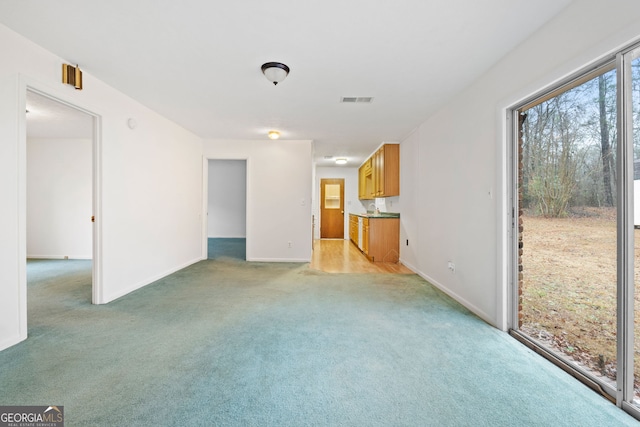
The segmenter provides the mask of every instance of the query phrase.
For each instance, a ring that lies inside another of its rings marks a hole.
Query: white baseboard
[[[406,264],[400,260],[405,266],[413,271],[434,286],[462,305],[490,325],[497,327],[494,319],[478,307],[456,293],[452,291],[428,275],[420,271],[410,264]]]
[[[416,267],[409,263],[406,263],[403,259],[399,259],[399,263],[401,264],[412,271],[417,274],[418,270]]]
[[[28,254],[26,259],[68,259],[87,260],[91,260],[93,256],[79,255],[32,255]]]
[[[4,350],[23,341],[27,339],[27,335],[23,336],[18,335],[7,339],[0,341],[0,351]]]
[[[162,273],[134,284],[119,292],[107,295],[104,298],[104,302],[101,302],[101,304],[105,304],[113,301],[150,284],[167,276],[185,268],[202,260],[202,258],[198,257],[181,265],[174,268],[168,270]]]

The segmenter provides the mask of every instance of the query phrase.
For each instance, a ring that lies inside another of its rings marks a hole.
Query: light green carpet
[[[105,306],[90,305],[90,263],[79,261],[38,261],[29,264],[29,339],[0,353],[0,405],[64,405],[67,426],[521,426],[596,426],[639,425],[631,417],[505,334],[489,326],[415,275],[329,274],[309,270],[306,265],[253,263],[209,260],[196,264]],[[54,273],[61,264],[72,268],[69,274]],[[60,280],[47,279],[46,269]]]

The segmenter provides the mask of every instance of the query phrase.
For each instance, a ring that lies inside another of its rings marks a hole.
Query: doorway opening
[[[246,260],[246,236],[247,160],[226,160],[208,159],[207,204],[207,259]]]
[[[344,178],[322,178],[320,181],[320,235],[321,239],[344,239]]]
[[[95,133],[93,116],[78,109],[34,90],[28,89],[26,93],[26,204],[27,300],[30,307],[46,307],[47,301],[72,298],[76,302],[95,302],[94,276],[95,272],[93,216],[95,196],[94,191]],[[28,291],[35,287],[47,287],[47,293],[37,292],[40,298],[36,298]]]

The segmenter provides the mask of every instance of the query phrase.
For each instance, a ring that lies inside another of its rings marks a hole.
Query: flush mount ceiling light
[[[266,78],[270,81],[275,85],[284,80],[287,76],[290,70],[288,66],[282,63],[276,62],[269,62],[262,65],[261,69]]]
[[[338,165],[342,165],[347,164],[347,159],[345,158],[337,158],[335,161],[336,164]]]
[[[268,132],[268,137],[273,140],[275,140],[279,138],[280,137],[280,133],[277,131],[273,130]]]

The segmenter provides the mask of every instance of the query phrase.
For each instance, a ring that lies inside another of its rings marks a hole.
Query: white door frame
[[[102,163],[101,152],[101,116],[88,108],[68,99],[63,95],[52,89],[37,82],[32,81],[24,76],[20,76],[19,81],[18,129],[19,171],[18,181],[19,191],[19,256],[19,291],[20,297],[19,318],[19,327],[20,335],[24,337],[28,336],[27,317],[26,245],[27,233],[26,222],[27,202],[26,185],[27,152],[26,145],[26,100],[27,90],[72,108],[91,116],[93,121],[92,150],[92,208],[94,220],[92,231],[92,304],[104,304],[102,281],[102,198],[101,183],[102,179],[101,168]],[[92,218],[87,218],[88,222]]]
[[[201,257],[202,261],[208,259],[208,213],[209,193],[208,189],[209,171],[209,160],[215,160],[222,161],[226,160],[235,161],[246,161],[246,167],[245,171],[246,177],[245,200],[246,211],[245,218],[245,230],[246,234],[245,243],[245,257],[246,261],[251,261],[249,254],[250,231],[249,228],[249,216],[250,212],[249,207],[250,202],[249,193],[250,179],[249,181],[250,162],[250,158],[229,158],[211,157],[203,156],[202,187],[203,191],[202,196],[202,236]]]

